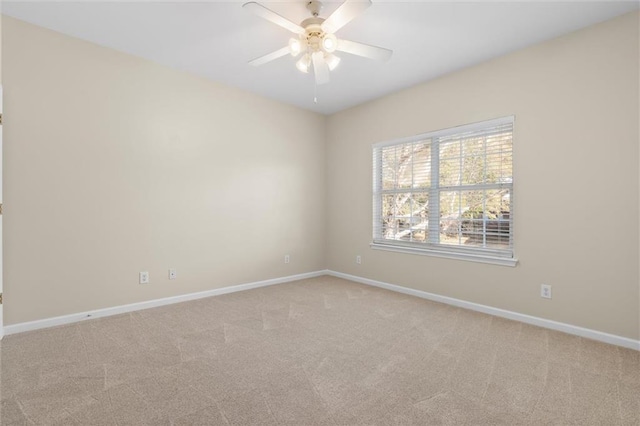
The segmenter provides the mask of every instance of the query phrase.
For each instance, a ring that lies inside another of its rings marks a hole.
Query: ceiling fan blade
[[[367,9],[371,4],[371,0],[345,0],[321,25],[322,30],[328,33],[335,33],[344,26]]]
[[[261,17],[274,23],[294,33],[299,34],[304,34],[305,30],[299,25],[287,19],[275,12],[255,2],[249,2],[241,6],[245,9],[250,11],[256,15]]]
[[[325,60],[322,52],[314,52],[312,55],[312,59],[314,70],[315,79],[317,85],[321,85],[329,82],[330,76],[330,71],[328,65]]]
[[[389,60],[393,52],[388,49],[352,41],[339,39],[337,43],[336,50],[347,53],[371,59],[383,61]]]
[[[290,53],[289,47],[287,46],[282,48],[268,54],[255,59],[249,61],[249,64],[255,66],[259,66],[279,58],[286,55]]]

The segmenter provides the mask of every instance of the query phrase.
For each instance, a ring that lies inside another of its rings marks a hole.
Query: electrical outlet
[[[357,264],[361,264],[362,262],[361,256],[359,255],[357,255],[356,258],[356,262]]]
[[[552,297],[552,286],[550,285],[542,284],[541,287],[541,297],[544,298],[551,299]]]
[[[140,272],[139,275],[139,283],[142,284],[148,284],[150,279],[149,274],[149,272],[145,272]]]
[[[171,280],[173,280],[177,278],[177,272],[175,268],[170,268],[168,273],[170,281]]]
[[[289,264],[290,262],[290,257],[289,255],[285,255],[284,258],[284,262],[285,264]]]

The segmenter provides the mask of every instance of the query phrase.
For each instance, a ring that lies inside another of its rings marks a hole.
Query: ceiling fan
[[[287,46],[253,60],[248,63],[254,66],[262,65],[289,54],[295,57],[302,55],[296,63],[297,69],[304,73],[308,73],[312,67],[317,86],[329,82],[329,73],[340,63],[340,58],[333,53],[337,51],[372,59],[386,61],[392,56],[392,50],[347,40],[339,39],[334,34],[371,5],[371,0],[346,0],[326,19],[319,16],[323,5],[320,1],[312,0],[307,2],[306,6],[313,16],[304,20],[299,25],[258,3],[250,2],[244,4],[243,8],[292,32],[297,36],[290,39]]]

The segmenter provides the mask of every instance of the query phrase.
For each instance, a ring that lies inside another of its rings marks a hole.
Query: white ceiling
[[[314,104],[314,76],[296,71],[294,58],[287,56],[257,68],[246,62],[286,45],[290,35],[287,31],[242,9],[243,0],[232,1],[171,2],[16,2],[2,1],[2,13],[54,30],[250,91],[287,103],[325,114],[330,114],[442,75],[637,9],[638,1],[614,2],[493,2],[375,1],[369,9],[337,33],[338,37],[393,49],[394,55],[388,63],[380,63],[342,53],[342,62],[331,74],[331,82],[317,88],[318,103]],[[309,17],[305,0],[293,0],[285,2],[264,1],[268,7],[295,22]],[[326,1],[322,16],[327,17],[340,3]]]

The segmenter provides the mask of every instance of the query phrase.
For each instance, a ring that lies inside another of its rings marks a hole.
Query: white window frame
[[[514,115],[490,120],[436,131],[396,140],[377,143],[373,145],[373,242],[369,245],[373,249],[454,259],[515,267],[518,263],[514,253],[513,228],[513,182],[497,185],[474,185],[460,189],[483,189],[508,188],[510,192],[510,225],[509,230],[510,250],[494,250],[487,248],[452,246],[438,243],[438,232],[430,232],[430,241],[421,243],[386,239],[382,238],[382,156],[380,155],[382,148],[427,140],[432,140],[431,171],[432,180],[429,192],[429,200],[439,200],[439,194],[441,190],[447,190],[439,187],[439,148],[438,139],[460,134],[479,131],[506,124],[514,125],[515,119]],[[440,223],[440,215],[439,208],[429,208],[429,223]]]

